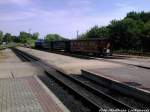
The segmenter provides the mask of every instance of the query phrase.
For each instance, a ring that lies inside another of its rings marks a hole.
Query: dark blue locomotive
[[[50,42],[46,42],[42,39],[37,39],[39,40],[36,40],[35,44],[35,48],[38,49],[45,49],[46,50],[51,48],[51,43]]]
[[[38,49],[43,49],[44,40],[43,39],[40,39],[36,40],[35,44],[35,48]]]

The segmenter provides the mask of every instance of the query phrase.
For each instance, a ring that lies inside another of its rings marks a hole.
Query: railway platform
[[[46,52],[32,49],[20,47],[17,49],[19,49],[28,53],[34,56],[39,58],[45,62],[56,67],[60,70],[61,70],[67,74],[72,75],[76,75],[77,73],[77,75],[81,74],[81,69],[90,69],[88,68],[92,69],[101,67],[104,68],[108,68],[114,66],[114,67],[117,66],[121,66],[123,65],[108,62],[100,61],[92,59],[85,59],[77,58],[69,56],[61,55],[53,53]]]
[[[11,79],[12,78],[6,79],[0,79],[0,111],[3,112],[64,112],[69,111],[64,108],[65,107],[60,106],[61,104],[57,98],[49,91],[47,89],[47,92],[41,83],[40,80],[36,79],[38,78],[34,76],[30,76],[30,77],[23,78],[19,78]]]
[[[126,93],[132,93],[128,95],[130,95],[139,97],[139,92],[140,94],[140,99],[144,99],[150,101],[150,89],[149,87],[150,83],[149,78],[150,80],[150,74],[149,76],[150,70],[148,69],[143,68],[135,66],[134,66],[118,63],[114,63],[106,61],[107,62],[93,59],[81,59],[68,56],[61,55],[57,54],[40,51],[27,48],[18,48],[21,50],[27,52],[32,55],[41,59],[47,63],[51,65],[53,65],[57,68],[61,70],[69,75],[75,74],[79,75],[80,74],[82,69],[87,70],[100,77],[104,77],[114,82],[119,82],[119,84],[127,85],[120,90],[124,92],[124,88],[126,88]],[[131,89],[127,87],[130,87],[135,88],[134,91],[130,91]],[[116,85],[112,85],[115,83],[112,83],[111,87],[116,87]]]
[[[119,56],[122,58],[114,58],[106,59],[106,61],[108,61],[118,63],[131,65],[138,66],[138,67],[150,69],[150,57],[146,57],[140,56],[136,57],[132,56],[128,57],[130,56],[126,57],[128,56]]]
[[[106,77],[110,79],[116,80],[128,85],[136,87],[144,90],[150,92],[150,81],[149,83],[150,75],[150,71],[148,70],[140,69],[142,70],[134,70],[139,68],[134,67],[132,68],[133,67],[128,68],[127,66],[123,66],[125,67],[115,68],[109,68],[105,69],[105,68],[90,69],[87,71],[90,71],[98,75],[100,75]]]
[[[10,49],[5,49],[7,50],[1,50],[0,53],[0,112],[70,112],[53,93],[39,80],[38,75],[42,76],[44,73],[44,71],[36,66],[30,63],[26,62],[22,62]]]
[[[128,68],[122,67],[124,68],[118,68],[102,69],[103,68],[95,69],[83,70],[83,72],[82,74],[86,77],[91,79],[97,82],[98,83],[108,87],[112,89],[120,92],[132,97],[134,97],[145,102],[150,102],[150,91],[149,84],[150,86],[149,78],[150,80],[149,70],[144,70],[139,71],[139,70],[133,72],[132,68]]]

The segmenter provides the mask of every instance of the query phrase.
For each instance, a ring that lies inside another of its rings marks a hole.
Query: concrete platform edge
[[[121,93],[122,93],[135,98],[145,102],[150,103],[150,92],[145,90],[141,89],[125,84],[122,83],[116,80],[106,77],[103,76],[99,74],[86,70],[82,70],[82,75],[84,75],[84,76],[93,80],[97,82],[98,83],[110,88],[111,89],[118,91]]]
[[[58,98],[49,90],[37,76],[34,76],[35,78],[38,82],[45,90],[48,94],[48,95],[52,96],[51,97],[61,109],[65,112],[70,112],[70,111]]]

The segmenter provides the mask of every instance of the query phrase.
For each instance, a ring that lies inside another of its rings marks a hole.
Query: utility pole
[[[77,40],[79,37],[79,31],[77,29]]]

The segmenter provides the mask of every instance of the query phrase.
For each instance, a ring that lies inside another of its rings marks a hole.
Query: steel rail
[[[110,96],[99,90],[94,88],[94,87],[88,85],[82,82],[81,80],[77,79],[65,74],[62,72],[58,70],[56,71],[58,72],[63,76],[71,81],[72,81],[78,85],[79,85],[89,91],[93,94],[97,96],[97,97],[101,97],[107,101],[108,102],[110,102],[114,104],[120,109],[126,109],[130,110],[134,109],[134,108],[118,100],[117,100]],[[74,91],[75,94],[79,96],[83,99],[85,100],[86,98],[87,103],[94,107],[95,108],[92,108],[97,110],[101,108],[98,104],[96,104],[92,101],[88,99],[84,96],[81,94],[80,94],[75,90],[60,79],[57,79],[59,78],[53,75],[50,75],[54,78],[70,90]],[[14,51],[29,61],[40,61],[40,59],[25,52],[17,49],[14,50]],[[50,72],[46,70],[47,73],[50,74],[51,74]]]

